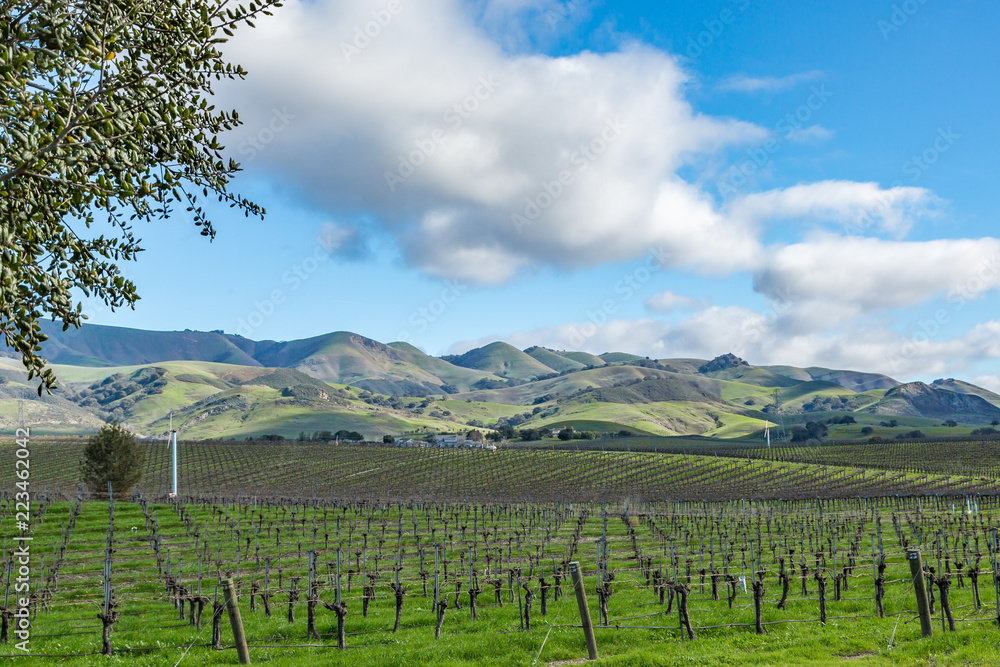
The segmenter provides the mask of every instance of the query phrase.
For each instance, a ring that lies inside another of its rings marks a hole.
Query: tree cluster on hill
[[[581,440],[592,440],[598,438],[600,434],[590,431],[576,431],[572,426],[568,426],[560,430],[557,437],[561,440],[566,441],[578,439]]]
[[[470,389],[477,390],[494,390],[518,386],[526,382],[514,378],[510,378],[502,380],[496,380],[484,377],[472,384]]]
[[[69,397],[81,406],[90,409],[106,420],[115,421],[122,421],[131,416],[136,402],[150,396],[161,394],[168,383],[165,377],[167,370],[157,367],[139,369],[129,375],[117,373],[90,385]]]
[[[327,430],[319,430],[310,435],[304,432],[300,432],[298,439],[301,442],[321,442],[325,443],[338,441],[353,442],[360,442],[364,440],[364,436],[360,432],[345,430],[341,430],[334,432]]]
[[[824,423],[811,421],[802,426],[794,426],[791,430],[791,442],[805,442],[811,440],[819,440],[828,436],[828,428]]]
[[[803,412],[853,411],[871,403],[875,400],[866,396],[816,396],[811,400],[804,404],[802,408]]]
[[[826,423],[832,425],[849,425],[857,423],[856,419],[850,415],[845,415],[840,417],[834,417],[827,420],[826,419]]]

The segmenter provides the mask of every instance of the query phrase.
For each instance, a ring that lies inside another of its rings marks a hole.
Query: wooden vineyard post
[[[237,652],[240,664],[251,664],[249,653],[234,585],[231,578],[228,577],[222,580],[222,585],[227,609],[232,629]]]
[[[592,624],[586,597],[585,589],[579,562],[575,561],[568,563],[567,567],[572,578],[574,590],[576,595],[580,616],[588,651],[589,660],[598,660],[598,652]]]
[[[995,528],[992,532],[993,549],[992,552],[992,565],[993,575],[996,597],[996,619],[999,626],[1000,624],[1000,572],[998,572],[997,550],[998,544],[998,538],[997,531]]]
[[[932,636],[933,630],[923,570],[923,567],[920,552],[916,550],[909,550],[907,555],[916,596],[918,609],[921,625],[922,636],[926,638]]]

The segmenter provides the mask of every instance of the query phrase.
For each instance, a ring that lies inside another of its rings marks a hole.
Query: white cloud
[[[736,253],[736,263],[745,264],[756,250],[754,238],[715,211],[710,197],[675,175],[693,154],[717,151],[728,144],[762,140],[766,131],[750,124],[698,115],[682,97],[687,74],[664,52],[636,45],[608,54],[581,53],[567,58],[505,54],[467,19],[457,2],[445,0],[408,4],[371,38],[363,33],[380,1],[291,3],[228,47],[228,55],[251,71],[250,81],[227,89],[227,101],[240,108],[250,136],[267,123],[277,105],[295,116],[254,162],[298,184],[305,198],[335,214],[361,209],[373,212],[401,243],[408,261],[429,274],[494,282],[508,279],[519,266],[533,265],[583,266],[635,257],[652,244],[663,244],[696,262]],[[504,268],[459,265],[455,255],[504,261]],[[529,225],[515,226],[514,215],[531,220]]]
[[[697,307],[698,301],[690,297],[678,294],[671,290],[665,291],[647,298],[644,305],[651,310],[662,313],[667,313],[679,310],[689,310]]]
[[[833,180],[829,180],[746,195],[730,204],[729,213],[734,217],[753,222],[772,220],[801,220],[815,223],[824,222],[834,223],[848,232],[863,232],[881,229],[897,235],[904,234],[915,220],[933,214],[941,202],[934,194],[923,188],[899,186],[884,190],[878,184]]]
[[[996,375],[983,375],[975,378],[973,382],[976,385],[996,393],[1000,393],[1000,376]]]
[[[816,81],[825,77],[822,71],[811,71],[780,77],[767,76],[763,77],[752,77],[744,75],[731,76],[719,85],[719,90],[751,93],[756,92],[775,92],[794,87],[801,84]]]
[[[468,4],[471,15],[475,17],[478,25],[487,32],[492,40],[512,51],[528,49],[534,45],[545,44],[570,31],[591,17],[593,0],[470,0]]]
[[[962,335],[946,338],[937,334],[931,336],[919,325],[906,334],[879,327],[850,326],[840,331],[829,332],[818,322],[809,330],[793,331],[785,329],[780,316],[772,312],[757,312],[739,307],[710,307],[674,324],[652,319],[613,320],[601,325],[588,320],[458,343],[454,351],[463,351],[500,339],[522,348],[537,344],[557,349],[583,350],[596,354],[611,351],[619,351],[657,358],[689,358],[710,359],[730,351],[756,365],[784,364],[804,367],[815,366],[883,373],[904,381],[917,377],[952,375],[973,366],[978,362],[1000,356],[1000,322],[987,322]],[[979,377],[976,384],[989,383],[989,377]]]
[[[830,138],[834,135],[833,131],[818,125],[812,125],[807,127],[797,128],[793,127],[787,131],[785,137],[790,141],[797,143],[818,143],[826,140]]]
[[[834,304],[855,309],[862,313],[917,304],[936,296],[944,296],[949,304],[962,304],[1000,287],[1000,241],[994,238],[897,242],[871,238],[822,236],[809,241],[775,248],[768,253],[766,265],[755,273],[754,286],[757,291],[783,303],[816,302],[827,305]]]
[[[858,319],[881,310],[916,304],[941,294],[954,302],[973,299],[1000,285],[993,258],[1000,256],[997,239],[903,242],[912,225],[938,212],[942,202],[927,189],[830,180],[753,193],[720,204],[704,187],[711,175],[698,173],[734,146],[760,145],[771,133],[751,123],[699,114],[684,97],[690,76],[670,54],[635,43],[609,53],[584,52],[562,57],[517,52],[518,45],[498,44],[493,29],[508,19],[557,10],[554,0],[486,0],[471,5],[455,0],[428,0],[400,3],[401,11],[387,14],[384,0],[293,2],[226,46],[227,56],[249,69],[248,81],[224,87],[220,104],[237,107],[245,124],[229,138],[237,159],[253,157],[252,166],[293,187],[305,201],[337,220],[375,220],[358,226],[336,225],[337,248],[361,258],[371,233],[385,234],[399,245],[407,262],[426,274],[471,283],[501,283],[541,267],[579,268],[655,255],[667,258],[662,266],[702,273],[752,272],[755,289],[773,300],[774,313],[757,313],[741,308],[705,308],[673,326],[653,319],[609,322],[585,336],[581,325],[568,324],[510,338],[524,344],[603,351],[616,349],[659,356],[710,356],[741,348],[756,363],[779,362],[881,368],[891,351],[909,340],[879,325],[863,325]],[[983,354],[989,347],[989,327],[972,336],[920,345],[899,364],[924,373]],[[817,72],[786,77],[730,80],[732,90],[775,90],[820,78]],[[764,245],[762,235],[778,220],[796,241]],[[650,310],[690,307],[681,296],[651,297]],[[794,141],[822,141],[830,132],[816,125],[801,130]],[[538,37],[525,27],[528,42]],[[882,234],[897,240],[864,237]]]
[[[734,203],[734,210],[720,209],[710,194],[677,174],[732,145],[763,141],[769,132],[753,124],[696,113],[683,95],[690,76],[666,53],[636,43],[606,54],[584,52],[563,58],[505,52],[459,0],[431,0],[402,4],[399,14],[387,14],[383,0],[291,2],[252,31],[242,31],[227,47],[227,56],[249,69],[249,80],[224,87],[222,104],[239,108],[244,125],[229,138],[237,159],[253,156],[252,166],[292,183],[305,200],[341,221],[367,213],[399,244],[408,263],[429,275],[485,283],[506,282],[519,271],[544,266],[577,268],[637,258],[654,246],[675,257],[672,266],[717,273],[754,269],[765,255],[758,236],[767,213],[811,215],[814,210],[857,217],[824,201],[822,188],[804,186]],[[479,18],[552,10],[552,2],[511,0],[478,4]],[[922,202],[890,194],[890,208],[881,217],[899,227],[908,225],[909,205],[920,208]],[[268,131],[278,109],[284,119],[280,134]],[[860,184],[876,197],[878,186]]]
[[[364,231],[356,226],[345,225],[341,223],[327,222],[322,226],[317,240],[323,248],[335,256],[348,261],[363,261],[368,259],[373,255]]]

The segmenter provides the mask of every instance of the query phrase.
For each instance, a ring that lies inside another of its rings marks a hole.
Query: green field
[[[497,452],[284,442],[182,441],[179,448],[180,495],[169,500],[169,447],[148,442],[145,477],[134,493],[115,502],[79,499],[77,469],[84,438],[38,439],[30,444],[31,515],[32,653],[26,664],[235,665],[232,635],[217,585],[224,575],[235,580],[252,658],[255,664],[410,665],[559,664],[587,657],[566,565],[580,563],[601,661],[605,665],[747,664],[988,665],[1000,660],[996,639],[996,527],[1000,519],[1000,482],[984,464],[965,475],[971,460],[996,456],[981,443],[949,443],[942,449],[896,443],[879,450],[868,444],[772,449],[749,449],[739,440],[632,438],[527,444]],[[904,551],[920,548],[936,593],[933,638],[922,639]],[[9,548],[17,530],[13,446],[0,449],[0,532]],[[118,615],[110,635],[112,656],[100,656],[106,551],[110,534],[112,598]],[[668,441],[677,452],[558,450],[580,444],[654,446]],[[957,632],[942,632],[940,580],[946,579]],[[338,600],[344,601],[347,651],[337,649],[337,616],[325,606]],[[694,639],[680,633],[679,596],[684,595]],[[877,608],[876,562],[884,557],[882,615]],[[760,582],[761,634],[755,632],[754,576]],[[396,578],[404,590],[399,629],[394,631]],[[435,584],[447,606],[436,638]],[[219,610],[219,650],[213,649],[213,610]],[[307,637],[312,600],[318,637]],[[12,641],[0,653],[10,662],[16,650]],[[469,589],[475,589],[476,619],[472,618]]]
[[[30,645],[34,654],[61,656],[59,664],[196,665],[236,664],[228,618],[221,617],[221,651],[212,650],[212,612],[219,572],[227,572],[239,583],[241,613],[255,664],[408,665],[549,664],[586,657],[576,602],[564,577],[556,600],[555,577],[570,559],[582,564],[601,662],[608,665],[743,664],[751,651],[753,665],[837,664],[846,659],[866,665],[947,664],[994,664],[1000,657],[993,638],[994,587],[981,583],[982,608],[975,610],[968,576],[949,596],[960,620],[957,633],[943,633],[938,619],[933,639],[921,640],[919,623],[912,622],[913,594],[898,540],[937,534],[955,521],[944,505],[827,503],[819,524],[816,503],[670,504],[552,505],[311,502],[270,506],[247,499],[242,502],[181,500],[178,504],[116,502],[111,585],[119,617],[110,636],[114,657],[101,657],[101,623],[96,617],[103,600],[101,567],[109,522],[107,502],[36,504],[33,571],[45,577]],[[887,564],[883,619],[875,614],[870,536],[878,534],[872,513],[880,517]],[[659,603],[659,577],[689,589],[688,610],[695,639],[681,639],[674,593],[664,590],[670,605]],[[986,533],[973,521],[951,531],[950,568],[966,567],[963,539],[985,541]],[[738,582],[753,570],[762,573],[764,635],[754,634],[753,595]],[[337,600],[337,580],[346,605],[347,652],[336,649],[336,616],[322,605]],[[316,552],[316,638],[306,638],[311,550]],[[792,565],[791,591],[784,609],[775,608],[783,593],[774,552]],[[446,607],[440,639],[435,639],[434,572]],[[395,568],[405,592],[399,630],[393,633]],[[903,509],[922,518],[893,533],[889,514]],[[608,576],[607,625],[601,619],[601,600],[594,589],[602,576]],[[820,625],[817,575],[824,577],[827,623]],[[201,630],[190,623],[191,600],[204,600]],[[470,619],[469,582],[477,589],[477,620]],[[766,516],[777,522],[758,536],[755,522]],[[983,502],[984,521],[996,520],[996,505]],[[546,615],[540,612],[542,579],[548,586]],[[8,536],[12,516],[4,514],[0,526]],[[791,555],[802,539],[809,556]],[[261,592],[269,595],[271,615],[265,615]],[[522,625],[528,591],[530,628]],[[840,531],[866,538],[856,544]],[[926,557],[935,564],[936,550],[928,547]],[[803,566],[808,593],[800,593]],[[185,602],[184,619],[175,605]],[[372,596],[362,617],[365,595]]]

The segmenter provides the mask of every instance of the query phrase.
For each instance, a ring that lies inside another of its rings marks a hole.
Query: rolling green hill
[[[26,373],[0,384],[0,428],[15,427],[18,399],[24,402],[26,419],[36,431],[53,433],[92,432],[107,418],[122,421],[144,436],[165,436],[171,423],[187,438],[242,437],[273,433],[290,436],[322,430],[354,430],[371,438],[426,429],[451,432],[468,430],[473,410],[452,411],[439,402],[380,395],[355,387],[325,383],[295,369],[240,366],[194,361],[173,361],[144,366],[98,367],[57,366],[53,368],[62,382],[58,395],[39,398],[35,389],[16,380],[26,381]],[[482,415],[493,420],[522,410],[514,406],[495,406]],[[0,359],[0,379],[18,375],[12,359]]]
[[[529,347],[524,352],[530,356],[551,369],[556,372],[561,372],[579,370],[583,369],[587,364],[575,361],[554,351],[541,347]]]
[[[769,366],[761,368],[798,381],[821,381],[833,383],[858,393],[878,389],[891,389],[901,383],[885,375],[852,371],[834,370],[816,367],[800,368],[789,366]]]
[[[599,367],[605,365],[606,361],[602,358],[585,352],[575,351],[559,351],[558,354],[562,356],[585,366]]]
[[[506,343],[496,342],[483,347],[472,349],[464,354],[444,358],[449,362],[457,366],[484,371],[501,377],[527,381],[553,373],[555,371],[531,356]]]
[[[610,352],[597,355],[606,363],[617,363],[635,361],[642,359],[642,356],[627,353],[615,352]]]
[[[83,366],[117,366],[145,364],[173,360],[196,360],[252,366],[263,365],[230,341],[228,337],[217,332],[176,331],[170,332],[158,332],[89,324],[77,329],[71,329],[65,332],[56,323],[45,321],[40,324],[48,340],[42,346],[42,353],[50,363]]]
[[[873,434],[891,438],[919,428],[929,434],[960,434],[1000,419],[1000,395],[955,379],[902,385],[888,376],[863,372],[787,366],[756,367],[729,353],[712,359],[652,359],[624,353],[593,354],[531,346],[524,352],[499,341],[457,356],[434,357],[403,341],[386,344],[346,331],[290,341],[256,341],[219,332],[153,332],[91,325],[66,333],[47,323],[44,352],[54,361],[61,388],[53,394],[40,397],[15,358],[0,357],[0,428],[16,427],[19,405],[33,428],[55,433],[91,432],[105,420],[121,420],[143,435],[162,436],[172,424],[188,437],[242,437],[273,433],[294,437],[301,432],[352,430],[371,438],[409,432],[574,425],[578,429],[616,431],[623,427],[657,435],[710,435],[720,437],[756,437],[768,422],[790,427],[818,420],[829,425],[832,437],[861,437]],[[946,426],[951,419],[964,425]]]

